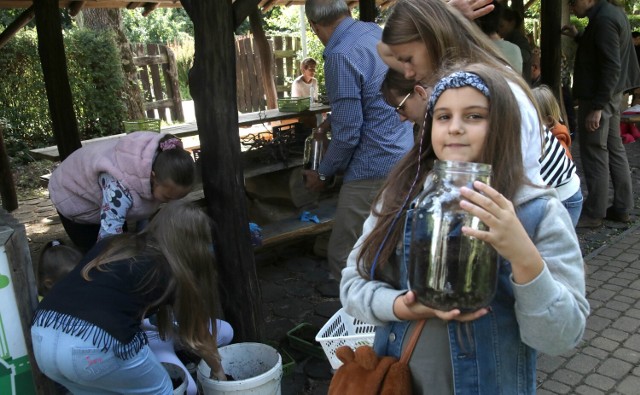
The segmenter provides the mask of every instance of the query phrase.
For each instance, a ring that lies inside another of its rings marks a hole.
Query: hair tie
[[[181,140],[175,137],[173,137],[166,140],[160,142],[159,145],[161,151],[165,151],[178,148],[183,149],[183,145]]]
[[[53,247],[61,245],[61,242],[57,240],[52,240],[51,242],[51,246]]]
[[[489,89],[484,81],[476,74],[464,71],[457,71],[441,79],[434,87],[428,105],[428,111],[429,115],[433,115],[433,111],[436,103],[439,98],[444,91],[451,88],[460,88],[469,86],[478,90],[490,100],[490,94]]]

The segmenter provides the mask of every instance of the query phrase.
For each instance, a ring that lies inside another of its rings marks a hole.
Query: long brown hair
[[[533,102],[528,86],[519,74],[509,67],[509,63],[477,25],[466,18],[455,8],[440,0],[399,0],[393,8],[385,23],[382,35],[382,42],[388,45],[396,45],[419,41],[425,45],[429,54],[433,70],[437,70],[444,64],[450,64],[462,62],[473,63],[483,63],[500,70],[504,76],[521,87]]]
[[[113,237],[103,252],[83,268],[82,275],[86,280],[90,280],[90,271],[94,269],[108,272],[108,263],[129,259],[134,266],[138,256],[152,259],[157,263],[139,288],[143,289],[162,280],[169,285],[163,295],[148,308],[159,306],[158,319],[158,326],[161,337],[164,338],[173,331],[173,317],[178,323],[177,335],[183,343],[200,355],[204,353],[217,353],[215,325],[212,325],[213,335],[209,330],[209,321],[215,317],[216,303],[218,296],[216,264],[212,250],[211,221],[202,210],[192,203],[181,201],[174,201],[166,204],[150,222],[146,229],[137,234],[127,234]]]
[[[488,65],[477,63],[466,65],[460,64],[443,69],[438,75],[445,76],[452,72],[461,70],[476,74],[485,82],[491,93],[488,120],[489,128],[479,162],[492,165],[492,186],[508,199],[512,199],[515,193],[526,181],[523,165],[521,146],[521,117],[518,103],[503,73]],[[378,218],[377,225],[362,244],[358,260],[358,269],[363,277],[368,278],[370,269],[379,249],[378,265],[383,266],[391,257],[402,234],[403,227],[397,224],[404,222],[396,219],[399,213],[406,209],[405,202],[413,200],[422,189],[422,185],[436,158],[431,145],[432,117],[427,113],[425,120],[422,139],[398,164],[389,175],[376,201],[380,203],[372,211]],[[417,184],[411,189],[415,179]]]

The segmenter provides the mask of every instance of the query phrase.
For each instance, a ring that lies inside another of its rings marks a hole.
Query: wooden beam
[[[20,14],[0,35],[0,49],[21,29],[32,20],[35,14],[35,10],[33,5],[32,5]]]
[[[562,1],[543,1],[541,5],[540,18],[541,16],[541,36],[540,41],[541,45],[541,82],[549,86],[560,102],[561,76],[560,77],[561,59],[561,45],[558,45],[561,41],[562,5]]]
[[[234,328],[234,342],[260,341],[262,337],[260,330],[263,325],[261,295],[250,238],[248,214],[240,152],[236,90],[235,45],[233,10],[231,0],[182,0],[182,5],[192,20],[194,27],[195,58],[189,76],[190,91],[195,103],[195,110],[201,147],[202,183],[208,212],[216,225],[213,230],[218,267],[221,303],[225,318]]]
[[[360,16],[360,20],[366,22],[374,22],[377,15],[375,0],[360,0],[359,2]]]
[[[252,11],[258,7],[260,0],[236,0],[233,4],[233,10],[234,30],[238,28],[249,15]]]
[[[0,198],[2,201],[2,207],[9,212],[10,212],[18,208],[18,201],[15,186],[13,179],[8,152],[4,142],[3,131],[6,124],[4,121],[0,120]]]
[[[69,15],[72,16],[76,16],[81,10],[84,6],[86,2],[87,1],[75,1],[69,4]]]
[[[159,4],[157,3],[146,2],[144,6],[144,11],[142,12],[142,16],[146,17],[147,16],[154,10],[157,8],[158,8]]]
[[[262,25],[262,17],[257,7],[249,14],[250,25],[261,61],[261,72],[267,104],[267,108],[272,109],[277,107],[277,92],[274,79],[272,72],[273,68],[273,55]]]
[[[76,117],[73,107],[73,100],[67,72],[67,67],[62,32],[58,0],[39,0],[34,3],[38,41],[38,50],[42,67],[49,107],[50,118],[52,123],[53,133],[60,155],[60,159],[63,160],[81,146]]]
[[[141,2],[131,2],[127,4],[126,8],[129,9],[134,9],[138,7],[140,7],[144,4]]]

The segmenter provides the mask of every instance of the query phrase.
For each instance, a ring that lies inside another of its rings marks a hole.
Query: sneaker
[[[606,212],[606,214],[605,219],[608,220],[618,222],[626,223],[630,222],[630,216],[628,213],[622,212],[613,208],[614,207],[609,207]]]
[[[590,217],[586,215],[581,215],[577,225],[576,227],[579,228],[596,228],[601,226],[602,224],[602,219]]]

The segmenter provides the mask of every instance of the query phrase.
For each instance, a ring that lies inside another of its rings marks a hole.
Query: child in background
[[[291,87],[291,97],[312,97],[313,102],[318,101],[318,84],[317,80],[314,76],[316,71],[317,63],[315,59],[311,58],[305,58],[300,65],[301,75],[294,80]]]
[[[532,89],[533,96],[538,106],[543,122],[545,125],[559,141],[564,148],[566,155],[572,158],[570,149],[572,141],[569,131],[562,120],[560,107],[551,89],[546,85],[541,85]]]
[[[340,300],[350,315],[377,326],[374,347],[378,355],[400,356],[418,320],[428,318],[409,363],[415,393],[457,394],[486,393],[534,394],[536,390],[536,351],[556,355],[572,349],[582,338],[589,309],[585,294],[584,266],[578,241],[567,212],[551,189],[532,186],[525,177],[520,148],[520,112],[518,104],[503,74],[488,65],[472,64],[446,75],[434,86],[423,128],[422,138],[392,172],[386,182],[342,273]],[[492,165],[492,187],[477,181],[472,188],[462,188],[461,208],[478,218],[489,228],[485,231],[462,228],[464,235],[485,241],[493,246],[500,256],[498,289],[494,298],[487,307],[474,312],[438,311],[418,303],[415,294],[408,289],[406,265],[409,253],[410,227],[403,226],[408,205],[420,192],[435,159],[486,163]],[[537,224],[531,237],[521,223],[523,219]]]
[[[98,240],[107,236],[123,233],[127,223],[147,220],[158,208],[160,204],[186,196],[191,190],[195,177],[195,167],[191,155],[183,149],[182,143],[176,136],[151,132],[135,132],[119,138],[89,144],[75,151],[60,164],[52,173],[49,184],[50,198],[59,214],[63,226],[73,243],[85,254]]]
[[[574,227],[577,225],[583,205],[583,198],[580,185],[580,181],[570,150],[571,138],[567,127],[561,123],[560,107],[549,86],[542,85],[532,89],[532,94],[538,106],[541,117],[546,129],[545,134],[544,149],[545,153],[540,160],[542,171],[541,175],[548,185],[554,187],[558,193],[560,199],[570,215]]]
[[[69,273],[80,261],[82,257],[82,253],[74,247],[65,244],[59,240],[52,240],[45,245],[40,253],[36,276],[38,291],[39,295],[43,297],[47,294],[52,287],[56,283]]]
[[[35,358],[42,372],[74,393],[135,393],[172,394],[173,390],[169,375],[148,346],[148,341],[141,324],[144,318],[157,314],[159,335],[163,338],[175,338],[185,347],[198,355],[212,368],[211,375],[220,380],[226,380],[216,342],[215,328],[210,328],[210,317],[215,317],[218,297],[214,255],[211,250],[211,221],[200,208],[190,202],[176,201],[168,204],[156,214],[143,231],[106,238],[99,242],[66,277],[57,283],[40,303],[34,315],[31,330]]]

